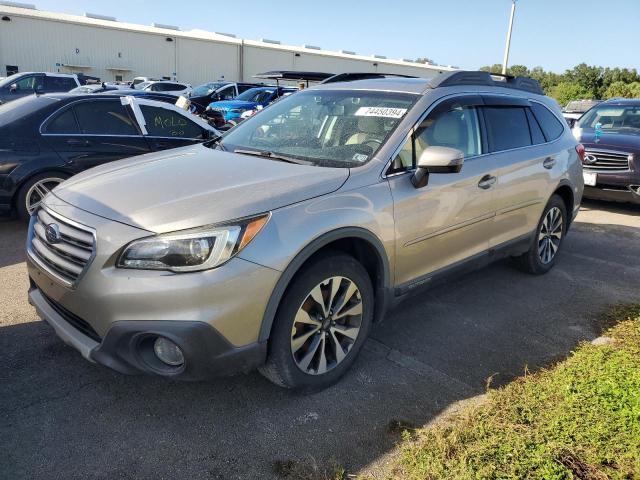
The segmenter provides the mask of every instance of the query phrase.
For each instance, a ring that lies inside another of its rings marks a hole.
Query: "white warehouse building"
[[[352,72],[378,72],[402,74],[429,78],[454,68],[427,64],[419,64],[409,60],[395,60],[376,55],[366,56],[347,51],[336,52],[324,50],[311,45],[295,46],[283,45],[274,40],[263,39],[258,41],[239,39],[232,35],[198,30],[182,31],[176,26],[154,24],[149,26],[119,22],[115,18],[87,13],[81,16],[39,11],[32,5],[0,1],[0,78],[16,72],[37,71],[80,73],[99,78],[103,81],[127,81],[137,76],[145,76],[178,80],[195,85],[214,80],[251,81],[256,74],[272,70],[297,70],[333,73]]]

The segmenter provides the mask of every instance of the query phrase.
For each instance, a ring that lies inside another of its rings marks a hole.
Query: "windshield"
[[[272,96],[276,89],[253,88],[248,90],[241,94],[236,97],[235,100],[247,101],[251,102],[260,103],[268,101]]]
[[[307,90],[282,99],[257,115],[246,120],[228,132],[220,143],[222,148],[231,151],[240,150],[260,152],[306,160],[316,165],[338,167],[357,167],[369,161],[397,126],[416,99],[417,95],[377,91]]]
[[[68,92],[69,93],[81,94],[82,93],[92,93],[102,89],[102,85],[85,86],[87,85],[83,86],[80,86],[73,89]]]
[[[594,108],[585,114],[579,121],[577,126],[584,130],[597,130],[605,133],[610,132],[621,133],[640,134],[640,106],[609,105]]]
[[[224,83],[207,83],[194,88],[191,94],[192,97],[201,96],[206,96],[210,94],[219,88],[227,84]]]

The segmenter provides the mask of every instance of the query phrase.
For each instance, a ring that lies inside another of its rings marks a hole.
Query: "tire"
[[[25,182],[19,189],[16,200],[16,210],[19,218],[28,223],[32,209],[38,196],[41,200],[46,193],[65,180],[70,176],[59,172],[46,172],[34,176]]]
[[[514,258],[516,266],[521,270],[527,273],[535,275],[540,275],[548,272],[554,265],[556,261],[566,234],[568,225],[567,220],[567,212],[565,204],[562,198],[557,195],[553,195],[550,199],[545,208],[536,229],[535,235],[533,236],[529,250],[521,256]],[[556,227],[558,219],[562,222]]]
[[[315,259],[294,277],[279,306],[269,340],[267,361],[259,370],[263,375],[278,386],[307,393],[318,391],[328,387],[338,381],[353,364],[369,333],[374,313],[374,292],[368,273],[360,263],[351,256],[340,253],[331,253]],[[324,306],[313,299],[318,298],[326,304]],[[326,310],[332,310],[327,316],[323,315]]]

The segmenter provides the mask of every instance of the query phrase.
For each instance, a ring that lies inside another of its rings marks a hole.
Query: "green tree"
[[[624,81],[616,81],[610,85],[604,93],[604,98],[606,99],[618,97],[629,98],[640,98],[640,82],[625,83]]]
[[[425,64],[435,64],[435,63],[431,58],[425,57],[420,57],[415,60],[416,63]]]
[[[561,106],[565,106],[569,101],[583,99],[590,99],[595,98],[594,92],[576,83],[564,81],[554,86],[551,86],[547,94],[556,99]]]
[[[577,84],[585,90],[592,92],[592,96],[599,97],[603,94],[603,79],[604,69],[601,67],[590,66],[585,63],[582,63],[565,72],[565,80]]]

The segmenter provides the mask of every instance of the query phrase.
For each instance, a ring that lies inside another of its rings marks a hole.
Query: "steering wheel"
[[[382,145],[382,141],[377,139],[369,139],[362,143],[362,145],[365,145],[369,147],[374,151],[381,145]],[[374,145],[369,145],[369,144],[373,144]]]

